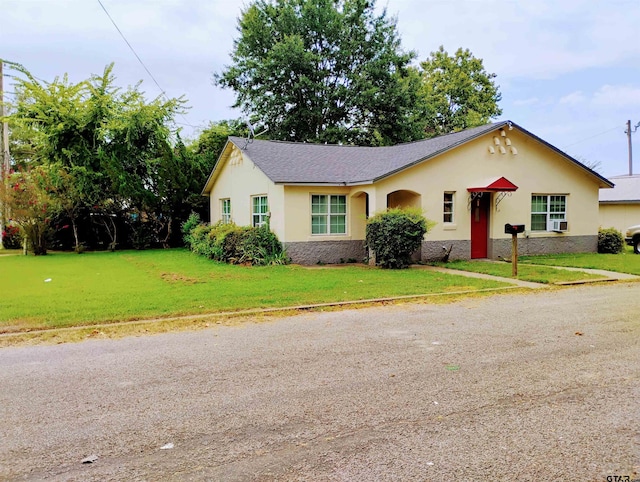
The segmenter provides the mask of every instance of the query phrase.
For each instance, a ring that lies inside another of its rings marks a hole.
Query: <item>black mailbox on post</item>
[[[516,235],[525,231],[525,225],[523,224],[516,224],[512,225],[507,223],[506,225],[505,223],[505,234],[509,234]]]

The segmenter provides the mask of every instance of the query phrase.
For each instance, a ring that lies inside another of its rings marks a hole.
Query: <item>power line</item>
[[[590,140],[596,137],[598,137],[609,132],[619,129],[621,126],[619,125],[617,126],[612,128],[594,135],[587,138],[582,139],[571,144],[566,145],[562,147],[563,150],[574,145]]]
[[[151,72],[144,63],[133,47],[127,39],[123,33],[109,13],[103,4],[101,0],[97,0],[103,10],[120,35],[134,55],[153,81],[160,91],[163,97],[168,100],[168,98],[163,88],[159,84]],[[187,125],[195,129],[197,127],[189,123],[185,116],[182,114],[179,115],[185,120],[186,124],[181,125]]]

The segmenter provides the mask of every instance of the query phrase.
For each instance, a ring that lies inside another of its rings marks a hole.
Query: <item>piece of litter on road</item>
[[[427,462],[426,465],[431,466],[435,465],[434,464],[433,462]]]
[[[50,278],[48,278],[44,280],[45,283],[50,282],[53,280]]]
[[[98,460],[98,456],[96,455],[90,455],[82,460],[81,463],[84,464],[88,464],[93,463]]]
[[[168,443],[164,445],[159,449],[163,450],[172,449],[174,448],[174,444],[172,443]]]
[[[574,333],[576,334],[574,335],[581,336],[583,335],[583,333],[578,331]]]
[[[433,345],[441,345],[441,342],[437,341],[433,341],[432,344]]]
[[[445,366],[445,368],[450,371],[458,371],[460,368],[460,366],[456,365],[449,365]]]
[[[436,401],[432,402],[435,404],[433,405],[438,405],[438,402]]]

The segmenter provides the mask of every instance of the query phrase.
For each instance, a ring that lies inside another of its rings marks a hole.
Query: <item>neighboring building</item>
[[[420,254],[422,260],[438,259],[452,246],[450,259],[493,258],[510,256],[511,236],[503,232],[506,223],[527,225],[519,245],[521,254],[569,252],[593,252],[597,250],[598,212],[598,190],[613,187],[611,182],[553,146],[510,121],[504,121],[421,141],[388,147],[364,147],[253,140],[230,137],[203,190],[210,199],[211,222],[232,221],[240,225],[259,225],[267,222],[284,244],[294,262],[309,264],[353,259],[362,260],[366,255],[363,245],[367,217],[390,207],[420,207],[427,218],[437,223],[425,237]]]
[[[624,235],[627,228],[631,226],[640,224],[640,175],[624,175],[609,178],[616,186],[612,189],[604,189],[600,191],[599,198],[599,215],[600,227],[607,228],[613,227],[618,230]]]

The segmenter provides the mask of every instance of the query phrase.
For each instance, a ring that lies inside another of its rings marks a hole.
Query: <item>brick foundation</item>
[[[597,252],[597,235],[589,236],[557,236],[526,238],[521,235],[518,238],[518,252],[519,256],[564,253]],[[423,241],[422,248],[422,261],[440,261],[446,252],[444,248],[448,249],[453,246],[448,260],[465,259],[470,259],[471,245],[470,240],[450,240],[446,241]],[[501,257],[510,258],[512,241],[509,237],[505,239],[488,239],[488,257],[494,259]]]
[[[311,265],[321,263],[331,264],[342,263],[349,261],[363,262],[367,256],[363,240],[352,240],[350,241],[328,241],[294,242],[285,243],[287,253],[294,263],[306,265]],[[525,238],[520,235],[518,239],[518,251],[520,256],[563,253],[597,252],[597,235],[589,236],[557,236]],[[448,240],[446,241],[423,241],[421,248],[413,256],[413,260],[426,262],[442,260],[445,253],[452,246],[448,260],[470,259],[471,245],[470,240]],[[504,239],[490,239],[488,243],[488,257],[494,259],[501,257],[510,258],[511,254],[511,238]]]
[[[364,241],[360,240],[350,241],[328,241],[294,242],[284,243],[288,255],[294,263],[305,265],[311,265],[319,263],[333,264],[338,263],[343,263],[349,261],[363,262],[366,258],[367,254],[364,248]]]

